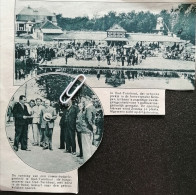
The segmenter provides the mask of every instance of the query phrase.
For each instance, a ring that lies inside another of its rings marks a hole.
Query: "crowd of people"
[[[195,61],[195,54],[187,51],[184,46],[183,46],[179,44],[174,43],[174,45],[170,47],[169,46],[165,48],[165,50],[163,54],[163,57],[169,59],[178,59],[186,61]]]
[[[111,46],[102,45],[101,43],[95,45],[95,42],[87,43],[88,42],[81,44],[74,41],[67,44],[44,45],[28,46],[24,44],[15,44],[15,59],[22,59],[22,60],[30,58],[34,64],[38,63],[39,64],[46,63],[54,58],[65,57],[65,64],[67,64],[69,58],[74,58],[77,60],[97,60],[99,67],[101,61],[107,61],[107,65],[111,65],[111,61],[116,62],[116,65],[119,66],[121,62],[122,66],[124,66],[126,61],[128,66],[140,64],[143,58],[144,60],[148,56],[155,56],[155,49],[158,48],[158,44],[154,44],[144,45],[137,43],[134,47],[129,46],[125,47],[123,45]]]
[[[48,100],[43,101],[40,97],[35,100],[30,100],[27,104],[25,95],[21,95],[19,98],[19,102],[15,103],[13,99],[10,105],[8,111],[14,118],[15,130],[15,135],[13,149],[17,152],[19,148],[22,150],[29,151],[29,145],[41,147],[45,150],[53,150],[52,138],[53,136],[53,129],[59,128],[60,134],[60,145],[59,149],[65,149],[64,153],[70,153],[84,160],[84,162],[89,159],[96,149],[100,142],[102,137],[103,129],[103,113],[101,109],[99,104],[97,104],[97,100],[96,96],[92,95],[92,97],[87,96],[83,97],[79,100],[79,98],[73,99],[75,100],[70,100],[67,106],[56,106],[59,105],[55,102],[52,102]],[[60,116],[60,122],[58,128],[56,125],[55,120]],[[77,138],[77,142],[79,147],[79,151],[76,151],[76,136]],[[10,122],[10,117],[8,117],[8,122]]]
[[[187,51],[183,45],[174,43],[174,45],[170,47],[170,46],[165,47],[161,45],[161,46],[157,43],[146,43],[138,42],[132,46],[120,44],[116,45],[104,45],[100,43],[96,45],[94,41],[82,43],[73,41],[68,43],[55,44],[51,45],[42,45],[30,46],[23,44],[15,44],[15,59],[21,59],[30,58],[34,64],[38,63],[41,64],[50,61],[54,58],[65,57],[65,62],[67,65],[68,58],[73,57],[77,60],[97,60],[99,66],[101,61],[107,61],[107,64],[110,65],[111,61],[115,61],[118,66],[121,61],[122,67],[127,61],[127,66],[140,64],[143,58],[144,60],[148,56],[157,56],[160,51],[163,55],[163,57],[171,59],[192,60],[190,58],[191,54]]]
[[[163,56],[163,58],[172,59],[184,60],[189,61],[195,61],[195,55],[192,53],[187,51],[183,45],[174,43],[172,47],[168,46],[166,47],[157,43],[146,43],[138,42],[133,46],[120,44],[118,45],[111,45],[107,46],[100,43],[96,45],[94,41],[82,43],[73,41],[72,42],[49,45],[38,45],[16,44],[15,47],[15,80],[25,79],[26,75],[33,77],[37,75],[39,71],[39,65],[46,65],[52,63],[52,59],[65,58],[65,65],[69,64],[69,59],[72,58],[76,60],[81,61],[87,60],[95,62],[91,65],[96,67],[105,65],[106,66],[114,65],[119,66],[134,66],[140,64],[148,57]],[[58,65],[58,60],[56,64],[53,65]]]
[[[129,46],[125,47],[123,45],[119,45],[115,46],[116,45],[110,46],[112,45],[108,46],[99,44],[98,45],[88,44],[88,46],[81,46],[78,42],[77,44],[73,43],[71,43],[67,46],[72,49],[67,51],[69,52],[65,52],[65,58],[71,52],[73,52],[73,56],[78,60],[97,60],[98,66],[100,66],[100,62],[102,61],[106,61],[107,63],[106,64],[111,66],[111,62],[116,62],[116,65],[119,66],[121,65],[124,66],[126,65],[125,62],[127,62],[127,67],[128,66],[133,66],[138,64],[141,63],[142,59],[145,59],[147,56],[152,54],[150,50],[151,48],[150,49],[145,46],[137,44],[133,47]]]

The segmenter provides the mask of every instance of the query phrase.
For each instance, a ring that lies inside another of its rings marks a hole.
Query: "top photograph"
[[[69,73],[72,77],[83,73],[87,78],[86,82],[90,87],[97,88],[148,88],[178,90],[195,90],[195,23],[196,4],[168,3],[139,3],[117,2],[93,2],[59,1],[34,1],[16,0],[15,9],[15,32],[14,76],[14,85],[21,85],[30,79],[44,73],[55,72]]]

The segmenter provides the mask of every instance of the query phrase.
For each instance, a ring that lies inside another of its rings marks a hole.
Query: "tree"
[[[164,22],[164,29],[165,29],[164,33],[167,34],[169,29],[170,32],[171,30],[171,20],[172,20],[171,16],[171,12],[170,12],[166,10],[162,10],[158,16],[162,17]]]
[[[73,78],[63,75],[58,75],[52,74],[50,75],[45,75],[41,77],[39,77],[36,81],[39,87],[41,92],[43,93],[45,98],[50,100],[52,101],[56,101],[58,102],[60,96],[65,89],[65,87],[69,84],[72,79]]]
[[[190,40],[194,45],[195,43],[195,22],[196,5],[194,4],[182,4],[178,6],[178,7],[174,12],[176,13],[176,17],[177,17],[176,21],[174,25],[174,33],[181,38],[186,40]]]
[[[156,26],[156,21],[158,17],[162,17],[164,21],[165,25],[165,34],[167,34],[168,30],[176,34],[181,38],[186,40],[190,40],[194,45],[195,41],[195,22],[196,4],[180,4],[177,9],[171,9],[170,11],[166,10],[162,10],[159,14],[154,14],[150,12],[145,12],[141,11],[137,13],[134,11],[127,13],[123,13],[117,14],[116,12],[112,11],[108,13],[101,17],[96,16],[90,20],[86,15],[85,17],[67,18],[63,18],[61,14],[57,14],[57,22],[60,27],[65,30],[86,30],[101,31],[105,31],[111,27],[115,24],[119,24],[126,30],[129,32],[133,32],[152,33]]]
[[[54,101],[58,102],[60,96],[71,81],[73,81],[73,78],[65,75],[49,74],[50,75],[45,75],[36,79],[36,84],[37,82],[38,86],[40,89],[41,94],[43,94],[43,97],[50,100],[50,101]],[[90,96],[94,95],[93,91],[88,87],[85,85],[83,85],[74,97],[87,96],[92,97]],[[80,81],[77,81],[75,85],[70,89],[69,94],[71,94],[76,88],[79,85]]]

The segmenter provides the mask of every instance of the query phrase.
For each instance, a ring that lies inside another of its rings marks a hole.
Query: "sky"
[[[33,8],[42,7],[49,9],[47,10],[49,11],[57,14],[61,13],[64,17],[68,17],[72,18],[80,16],[88,16],[91,18],[94,16],[100,17],[109,12],[112,11],[119,13],[125,12],[126,13],[131,11],[134,10],[137,12],[142,11],[149,11],[155,13],[159,13],[162,9],[171,10],[172,7],[176,8],[178,5],[178,3],[128,3],[126,2],[122,3],[112,2],[114,3],[108,2],[93,2],[65,1],[48,1],[44,0],[40,1],[36,0],[32,1],[22,0],[16,0],[16,15],[23,7],[27,7],[28,5]]]

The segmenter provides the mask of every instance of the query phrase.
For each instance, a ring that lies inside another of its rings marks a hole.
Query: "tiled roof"
[[[42,29],[61,29],[61,28],[51,22],[47,20],[48,21],[46,21],[39,27]]]
[[[16,15],[35,15],[50,16],[55,16],[54,14],[50,12],[45,8],[42,7],[34,9],[30,7],[25,7]]]
[[[113,25],[110,29],[106,30],[109,32],[127,32],[127,31],[117,24]]]

